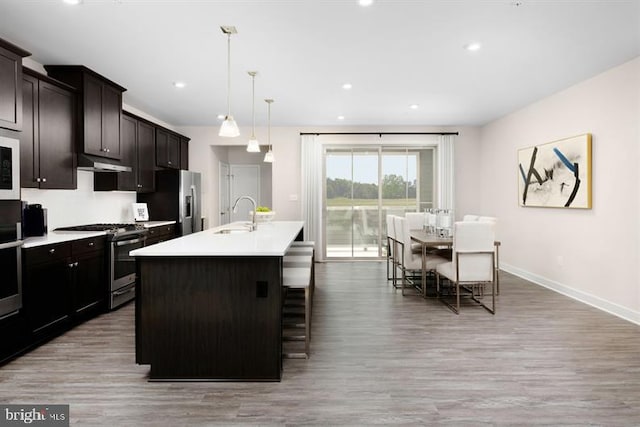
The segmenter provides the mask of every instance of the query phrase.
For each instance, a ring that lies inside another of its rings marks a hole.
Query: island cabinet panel
[[[266,256],[262,257],[139,257],[140,282],[136,310],[136,350],[138,363],[151,363],[150,379],[155,380],[195,379],[202,380],[279,381],[281,377],[281,285],[282,257]]]

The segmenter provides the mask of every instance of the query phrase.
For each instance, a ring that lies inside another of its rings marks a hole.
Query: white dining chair
[[[395,223],[396,237],[399,243],[398,253],[400,258],[399,264],[402,275],[401,288],[403,296],[404,291],[408,284],[415,278],[422,277],[423,261],[422,252],[416,253],[411,249],[410,224],[404,217],[395,217]],[[447,260],[435,254],[427,253],[424,260],[424,268],[426,272],[433,272],[437,265],[448,262]],[[421,283],[422,287],[426,286],[426,283]]]
[[[465,291],[476,302],[493,314],[495,314],[495,254],[494,250],[495,232],[495,224],[491,222],[476,222],[463,221],[454,223],[453,250],[453,258],[451,262],[439,264],[436,268],[437,290],[438,297],[457,314],[459,314],[461,292]],[[451,289],[456,298],[455,306],[442,297],[442,277],[448,279],[452,285]],[[491,284],[491,308],[482,301],[485,295],[485,288],[487,284]]]
[[[393,280],[394,285],[396,280],[396,250],[397,242],[395,234],[395,226],[394,221],[395,215],[387,215],[386,218],[387,248],[386,250],[387,272],[387,280],[389,281]]]
[[[477,215],[468,214],[463,216],[463,221],[477,221],[479,217],[478,215]]]

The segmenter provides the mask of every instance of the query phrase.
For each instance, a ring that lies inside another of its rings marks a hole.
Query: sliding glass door
[[[381,258],[385,256],[386,228],[386,214],[402,215],[408,211],[421,211],[434,205],[434,148],[373,147],[325,148],[324,211],[324,226],[325,258],[330,259],[362,259]]]

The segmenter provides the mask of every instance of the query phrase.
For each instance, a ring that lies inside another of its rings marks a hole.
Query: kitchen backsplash
[[[47,211],[48,229],[52,230],[58,227],[105,222],[133,222],[132,203],[136,203],[136,192],[93,192],[93,172],[78,170],[76,190],[45,190],[25,188],[21,188],[21,199],[31,204],[41,204]]]

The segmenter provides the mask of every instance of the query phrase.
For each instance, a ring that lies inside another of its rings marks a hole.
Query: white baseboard
[[[501,263],[500,269],[529,281],[533,283],[544,287],[601,310],[633,323],[640,325],[640,312],[635,311],[603,299],[599,297],[575,289],[563,284],[535,274],[509,264]]]

